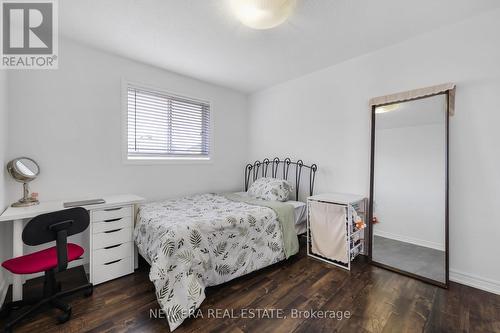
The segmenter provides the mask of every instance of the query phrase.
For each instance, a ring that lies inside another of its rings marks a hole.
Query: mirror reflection
[[[15,161],[15,163],[17,171],[26,177],[35,177],[38,173],[39,172],[38,167],[35,162],[31,160],[26,158],[23,158]]]
[[[373,215],[376,219],[373,230],[372,260],[384,265],[442,283],[446,282],[445,222],[446,218],[446,127],[447,107],[446,94],[375,108],[375,130]]]

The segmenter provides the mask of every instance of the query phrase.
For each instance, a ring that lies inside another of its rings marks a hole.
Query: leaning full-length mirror
[[[447,238],[448,227],[447,214],[447,160],[448,128],[448,93],[441,93],[433,96],[377,106],[373,106],[372,113],[373,126],[372,141],[372,191],[371,195],[372,225],[371,259],[375,264],[443,286],[448,285]]]

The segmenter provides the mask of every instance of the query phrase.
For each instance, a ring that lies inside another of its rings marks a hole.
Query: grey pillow
[[[293,190],[293,186],[287,180],[268,177],[258,179],[249,187],[248,194],[253,197],[264,200],[275,201],[287,201],[290,195]]]

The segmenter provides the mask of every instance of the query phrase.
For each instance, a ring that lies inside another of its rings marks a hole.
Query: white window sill
[[[137,165],[147,165],[170,164],[209,164],[213,163],[211,157],[141,157],[137,156],[137,157],[126,156],[124,159],[124,164]]]

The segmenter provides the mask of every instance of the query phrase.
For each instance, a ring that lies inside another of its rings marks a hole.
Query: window
[[[127,155],[128,159],[195,158],[209,159],[210,147],[210,103],[135,86],[128,84],[127,89]]]

